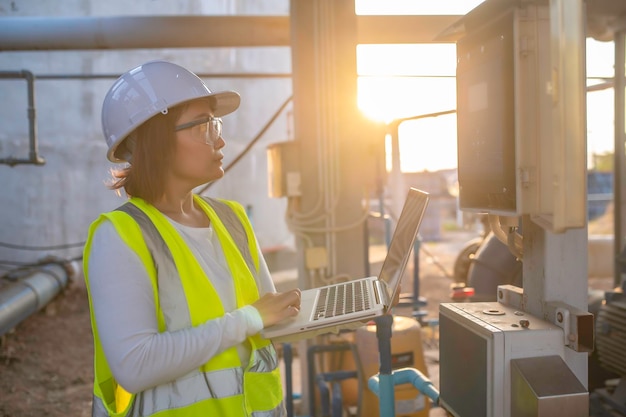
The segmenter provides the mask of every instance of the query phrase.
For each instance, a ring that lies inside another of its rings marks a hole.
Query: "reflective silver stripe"
[[[131,216],[139,225],[142,231],[148,247],[151,251],[153,256],[157,254],[169,262],[173,264],[173,257],[167,245],[148,216],[140,209],[132,203],[127,202],[115,210],[124,212]]]
[[[93,397],[92,406],[92,417],[108,417],[110,416],[106,408],[101,399],[94,395]]]
[[[264,411],[260,411],[252,412],[251,416],[254,417],[283,417],[287,416],[286,409],[284,405],[284,402],[281,402],[278,407],[272,410]]]
[[[254,351],[254,364],[253,362],[249,369],[249,372],[255,372],[259,373],[266,372],[270,372],[277,368],[278,364],[277,355],[273,345],[269,345]]]
[[[140,209],[131,203],[126,203],[117,209],[130,215],[138,224],[157,269],[157,277],[160,307],[164,317],[167,329],[173,331],[191,326],[190,315],[188,305],[179,275],[171,252],[158,230],[147,215]]]
[[[256,277],[257,271],[250,251],[247,233],[239,218],[232,208],[225,203],[219,200],[207,197],[202,197],[202,199],[210,205],[223,223],[239,249],[240,250],[247,265],[252,274]]]
[[[272,410],[252,412],[251,417],[286,417],[286,408],[283,401],[276,408]],[[92,410],[92,417],[109,417],[109,415],[105,408],[100,399],[94,396]],[[124,417],[139,417],[142,415],[134,408]]]
[[[164,410],[185,407],[206,399],[220,399],[242,394],[243,371],[239,368],[235,368],[204,373],[195,371],[172,382],[160,385],[144,391],[136,395],[132,409],[128,417],[148,416]]]

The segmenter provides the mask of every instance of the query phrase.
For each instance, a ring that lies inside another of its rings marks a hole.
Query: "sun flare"
[[[358,107],[369,118],[389,124],[403,119],[440,112],[453,111],[456,107],[456,90],[455,77],[456,53],[454,44],[415,44],[411,45],[360,45],[357,50],[358,92]],[[456,116],[452,114],[438,117],[404,121],[398,127],[398,134],[400,145],[400,169],[405,172],[430,171],[456,167]]]

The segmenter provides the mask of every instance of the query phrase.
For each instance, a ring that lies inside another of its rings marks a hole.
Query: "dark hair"
[[[118,191],[123,188],[129,197],[138,197],[152,204],[163,195],[164,177],[176,148],[174,127],[182,112],[186,107],[186,103],[172,108],[165,114],[160,113],[152,117],[137,128],[125,142],[133,141],[134,145],[126,145],[126,149],[131,148],[132,157],[130,164],[122,168],[111,170],[112,180],[108,187]]]

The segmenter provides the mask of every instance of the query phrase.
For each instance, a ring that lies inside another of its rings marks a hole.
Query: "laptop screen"
[[[411,252],[429,200],[429,194],[423,191],[414,188],[410,188],[401,213],[396,226],[394,232],[388,251],[379,275],[379,279],[386,282],[389,299],[392,300],[398,288]]]

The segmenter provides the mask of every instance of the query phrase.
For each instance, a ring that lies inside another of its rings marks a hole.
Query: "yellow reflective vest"
[[[165,417],[234,416],[275,417],[284,415],[282,389],[276,352],[272,344],[258,335],[248,338],[252,349],[249,365],[244,370],[235,346],[219,354],[198,369],[182,378],[132,395],[117,384],[106,361],[99,338],[89,294],[94,347],[94,382],[93,417],[137,417],[152,416]],[[185,242],[166,218],[153,206],[138,198],[131,198],[128,202],[112,212],[102,214],[90,227],[85,250],[84,264],[85,278],[89,290],[88,265],[92,237],[99,224],[110,220],[121,238],[142,260],[153,287],[159,331],[172,330],[172,321],[179,327],[186,320],[184,327],[196,326],[225,314],[220,298]],[[195,202],[205,211],[220,242],[233,278],[238,308],[251,304],[259,298],[258,289],[254,277],[259,267],[258,250],[252,228],[242,206],[236,202],[194,196]],[[168,292],[175,288],[187,302],[187,308],[178,308],[174,311],[164,311],[159,302],[159,282],[164,279],[176,280],[167,284]]]

